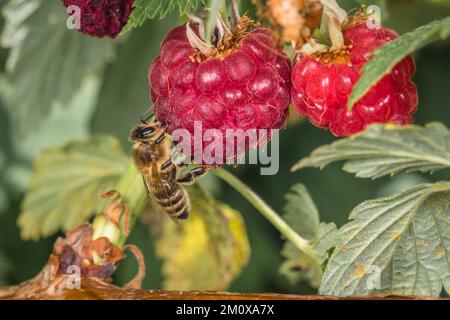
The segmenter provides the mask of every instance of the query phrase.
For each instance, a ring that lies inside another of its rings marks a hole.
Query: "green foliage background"
[[[109,40],[88,39],[86,50],[96,46],[100,55],[71,55],[72,51],[58,51],[59,57],[45,55],[48,34],[36,25],[32,30],[35,41],[32,51],[20,61],[18,79],[6,76],[8,49],[0,48],[0,285],[14,284],[29,278],[38,272],[46,261],[55,236],[35,242],[22,240],[16,223],[20,204],[32,173],[32,163],[42,148],[59,145],[70,140],[84,138],[96,133],[112,134],[119,139],[124,150],[129,150],[128,132],[149,105],[147,71],[150,64],[157,54],[160,42],[166,32],[180,21],[177,16],[171,15],[163,20],[148,21],[117,39],[113,50]],[[420,183],[450,179],[448,170],[429,175],[416,173],[375,180],[358,179],[341,170],[341,164],[332,164],[324,170],[305,169],[291,174],[290,167],[319,146],[336,140],[332,135],[303,121],[296,121],[280,134],[280,172],[275,176],[260,176],[258,166],[242,166],[232,171],[279,212],[284,205],[284,196],[295,183],[301,182],[307,187],[318,208],[322,221],[333,222],[340,226],[346,222],[349,214],[354,207],[365,200],[396,193]],[[249,263],[229,289],[244,292],[288,292],[304,294],[315,291],[304,283],[293,285],[278,271],[283,259],[281,253],[283,242],[278,232],[250,205],[234,190],[210,177],[202,182],[213,186],[208,188],[224,203],[241,212],[246,224],[252,253]],[[450,59],[450,47],[447,42],[430,45],[416,54],[417,72],[414,79],[419,89],[420,103],[415,123],[423,125],[431,121],[439,121],[450,127]],[[450,8],[446,1],[390,0],[387,5],[384,24],[402,33],[433,20],[450,15]],[[148,275],[144,283],[145,288],[159,289],[162,283],[161,264],[155,253],[155,242],[150,235],[147,225],[139,222],[128,241],[139,246],[146,256]],[[71,85],[74,91],[61,90],[61,99],[45,106],[43,115],[27,94],[27,90],[46,90],[50,84]],[[128,259],[121,266],[115,277],[118,283],[126,282],[136,271],[134,260]],[[63,72],[46,72],[73,63],[76,79]],[[338,1],[348,9],[356,7],[358,1]],[[59,18],[60,28],[65,29],[63,7],[60,6]],[[248,1],[240,1],[251,15],[254,11]],[[23,78],[23,73],[35,80],[33,86]],[[77,42],[82,35],[66,31]],[[7,0],[0,0],[0,9],[4,10]],[[0,28],[3,33],[4,21],[0,16]],[[102,60],[93,64],[95,57]]]

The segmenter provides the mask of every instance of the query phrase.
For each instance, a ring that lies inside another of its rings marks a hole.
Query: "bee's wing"
[[[166,183],[161,179],[161,176],[159,171],[158,171],[156,166],[153,166],[152,171],[153,178],[157,185],[158,185],[158,189],[162,191],[164,193],[165,199],[170,199],[171,197],[170,193],[167,189]],[[168,215],[174,222],[178,222],[177,220],[170,215],[168,213]],[[175,204],[174,203],[170,203],[171,206]],[[162,208],[158,203],[158,208],[159,206],[162,210]]]
[[[158,203],[156,198],[153,194],[151,190],[150,184],[148,180],[150,178],[145,175],[142,175],[143,181],[150,201],[150,205],[152,210],[156,215],[158,218],[162,215],[165,215],[165,211],[163,209]]]

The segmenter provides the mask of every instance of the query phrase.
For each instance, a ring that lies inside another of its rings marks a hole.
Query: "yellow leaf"
[[[237,211],[225,205],[216,202],[197,185],[188,188],[191,204],[191,210],[189,218],[185,221],[176,224],[168,219],[164,219],[162,236],[157,240],[157,254],[164,259],[163,274],[165,279],[163,285],[164,289],[177,290],[226,290],[248,261],[250,252],[244,221]]]

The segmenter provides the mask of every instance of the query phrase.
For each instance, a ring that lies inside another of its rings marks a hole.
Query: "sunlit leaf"
[[[370,89],[374,85],[393,69],[393,67],[405,57],[417,50],[435,41],[446,39],[450,34],[450,16],[444,19],[432,22],[413,31],[405,34],[401,36],[397,39],[377,49],[373,53],[373,58],[367,64],[362,67],[361,71],[362,75],[358,81],[354,86],[348,102],[348,108],[351,109]]]
[[[308,167],[318,167],[322,168],[333,162],[340,161],[346,161],[343,169],[348,172],[355,173],[357,177],[370,178],[377,178],[387,175],[392,175],[402,172],[410,172],[414,171],[425,172],[432,172],[450,167],[450,131],[442,123],[432,123],[423,127],[417,126],[399,127],[376,125],[370,127],[365,131],[355,136],[339,140],[329,145],[322,146],[317,149],[308,157],[297,163],[292,169],[293,171]]]
[[[293,243],[286,241],[281,254],[286,258],[280,269],[281,273],[285,275],[292,284],[306,278],[312,286],[318,287],[322,276],[322,265],[328,258],[328,252],[334,245],[337,232],[336,226],[332,223],[320,223],[318,211],[308,191],[304,185],[297,184],[292,187],[290,191],[286,196],[286,204],[284,208],[284,219],[299,235],[309,240],[315,254],[315,259],[305,254],[295,247]]]
[[[339,242],[327,265],[320,288],[320,293],[340,296],[363,295],[378,293],[439,296],[444,285],[445,290],[450,291],[450,182],[440,182],[433,184],[422,184],[401,193],[385,198],[364,202],[355,208],[350,215],[351,222],[339,229]]]
[[[134,4],[134,8],[129,20],[126,26],[126,31],[131,29],[142,25],[146,20],[158,18],[161,19],[165,17],[169,14],[175,11],[180,15],[182,15],[193,12],[199,7],[207,3],[207,0],[136,0]]]
[[[7,64],[7,71],[14,87],[13,100],[14,110],[13,114],[17,129],[23,133],[28,133],[49,113],[55,102],[59,102],[65,106],[79,89],[85,78],[101,72],[106,62],[111,59],[113,52],[112,41],[108,39],[99,39],[86,36],[74,30],[69,30],[66,25],[67,14],[60,1],[24,0],[11,0],[2,12],[6,20],[1,37],[2,46],[10,49]]]
[[[35,172],[22,205],[22,209],[18,221],[23,239],[36,239],[50,235],[59,230],[67,230],[87,220],[99,207],[101,203],[97,193],[102,185],[105,191],[112,187],[124,170],[128,161],[127,157],[121,149],[117,140],[108,136],[98,136],[86,141],[72,142],[61,147],[46,149],[35,162],[34,168]]]
[[[157,241],[157,253],[164,260],[163,271],[164,280],[163,285],[165,289],[188,290],[204,289],[217,290],[226,290],[248,261],[250,250],[243,220],[239,213],[226,205],[218,204],[197,185],[188,188],[191,201],[191,211],[188,219],[177,224],[165,218],[161,237]]]

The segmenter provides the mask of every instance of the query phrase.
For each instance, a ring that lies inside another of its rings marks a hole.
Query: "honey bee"
[[[133,156],[136,164],[142,175],[148,193],[164,210],[174,221],[187,219],[190,207],[189,199],[183,187],[181,186],[193,184],[197,178],[205,174],[207,170],[204,166],[199,166],[182,175],[180,174],[182,165],[178,165],[173,162],[171,150],[172,143],[167,139],[166,126],[156,120],[149,123],[145,120],[141,120],[142,123],[138,125],[131,131],[130,140],[134,142],[133,149]]]

